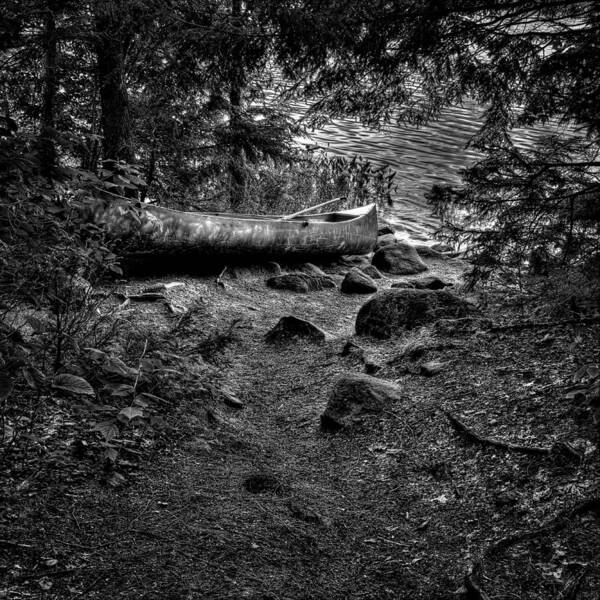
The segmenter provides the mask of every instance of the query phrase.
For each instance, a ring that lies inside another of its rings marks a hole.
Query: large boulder
[[[372,259],[372,264],[380,270],[393,274],[400,275],[407,275],[416,274],[427,270],[428,268],[420,257],[414,247],[409,244],[402,242],[398,242],[393,245],[383,247],[377,250]]]
[[[374,281],[360,269],[355,267],[350,270],[346,275],[341,284],[341,292],[349,294],[357,293],[360,294],[368,294],[375,293],[378,288]]]
[[[452,318],[463,317],[474,311],[472,305],[450,292],[443,290],[391,289],[378,294],[362,306],[357,316],[356,323],[356,334],[361,335],[368,335],[378,338],[388,338],[403,329],[409,329],[436,321],[442,318]]]
[[[328,431],[335,431],[359,423],[368,417],[382,413],[393,403],[402,399],[401,389],[396,385],[364,374],[347,374],[338,379],[333,388],[326,408],[321,417],[321,427]]]
[[[290,315],[281,318],[277,324],[266,334],[266,341],[270,343],[284,342],[300,338],[315,342],[324,342],[330,335],[309,321]]]
[[[278,275],[268,278],[266,281],[267,286],[279,290],[288,290],[302,293],[306,293],[310,291],[317,291],[329,288],[337,287],[332,277],[298,272],[293,273]]]
[[[417,252],[422,258],[437,259],[442,259],[446,257],[439,251],[435,249],[431,246],[424,244],[416,244],[414,247]]]
[[[395,238],[394,234],[387,234],[378,236],[375,247],[375,250],[387,246],[395,245],[397,243],[397,239]]]

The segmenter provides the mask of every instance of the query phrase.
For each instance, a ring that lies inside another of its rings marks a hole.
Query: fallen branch
[[[532,455],[536,455],[549,456],[553,454],[561,454],[566,455],[578,462],[581,462],[581,455],[567,443],[557,443],[551,447],[525,446],[492,438],[484,437],[476,433],[465,425],[465,424],[449,412],[445,411],[446,416],[457,433],[470,442],[479,444],[485,446],[490,446],[510,451]]]
[[[215,285],[219,287],[225,288],[225,284],[223,280],[223,277],[226,272],[228,268],[227,264],[218,276],[215,282]]]
[[[600,323],[600,316],[595,316],[593,317],[568,319],[560,321],[546,322],[537,322],[529,321],[506,324],[507,325],[494,325],[487,331],[494,332],[517,331],[528,329],[540,329],[564,326],[565,325],[578,325],[595,324]]]

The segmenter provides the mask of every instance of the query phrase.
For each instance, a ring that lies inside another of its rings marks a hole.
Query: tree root
[[[545,524],[534,530],[529,530],[504,537],[493,543],[481,553],[480,558],[473,563],[464,577],[462,587],[459,591],[463,600],[490,600],[490,596],[482,589],[478,581],[481,577],[484,560],[489,559],[499,552],[505,550],[519,542],[539,537],[545,534],[555,533],[566,526],[574,517],[593,512],[600,514],[600,497],[592,497],[561,513]],[[572,600],[575,596],[587,573],[587,568],[575,576],[571,582],[567,584],[559,597],[560,600]]]
[[[519,331],[527,329],[540,329],[556,327],[567,325],[578,325],[595,324],[600,323],[600,316],[593,316],[595,317],[573,318],[560,321],[546,322],[539,322],[529,321],[514,323],[503,325],[494,325],[487,330],[492,333],[497,332]]]
[[[470,429],[456,417],[449,412],[445,411],[446,416],[457,433],[469,442],[479,444],[485,446],[490,446],[509,451],[532,455],[550,456],[553,455],[562,455],[577,462],[581,462],[582,458],[581,454],[578,452],[567,443],[559,442],[550,447],[526,446],[491,438],[481,436]]]

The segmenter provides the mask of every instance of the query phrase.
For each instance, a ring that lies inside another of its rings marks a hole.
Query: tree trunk
[[[233,209],[237,208],[244,202],[246,195],[246,183],[245,154],[241,143],[242,127],[242,94],[244,86],[243,45],[243,36],[233,34],[232,39],[232,58],[231,62],[229,98],[230,108],[230,123],[232,138],[231,155],[229,163],[230,183],[230,199]],[[241,28],[242,6],[241,0],[232,0],[231,13],[233,27]]]
[[[55,2],[48,0],[44,20],[44,51],[45,57],[42,104],[41,109],[39,144],[39,156],[42,174],[46,177],[51,177],[58,163],[58,159],[55,144],[55,103],[58,84],[57,67],[58,44],[56,27]]]
[[[129,163],[133,162],[133,144],[128,95],[124,80],[124,65],[126,45],[125,10],[122,0],[110,3],[100,0],[96,4],[95,14],[97,69],[99,88],[101,115],[100,120],[103,137],[103,162],[106,169],[114,170],[115,162],[121,160]]]

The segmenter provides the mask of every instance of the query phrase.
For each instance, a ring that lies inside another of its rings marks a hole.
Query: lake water
[[[438,224],[426,202],[424,195],[434,184],[456,184],[460,182],[459,170],[471,164],[478,158],[478,154],[466,146],[480,126],[482,109],[474,103],[466,101],[463,105],[446,109],[440,119],[420,128],[409,126],[390,125],[382,132],[370,129],[353,120],[340,119],[311,134],[311,141],[330,153],[351,156],[357,154],[378,165],[386,165],[396,171],[395,181],[397,189],[394,195],[394,206],[385,210],[383,217],[395,226],[399,237],[414,241],[429,241]],[[543,130],[521,130],[515,130],[513,138],[518,147],[530,147]]]

